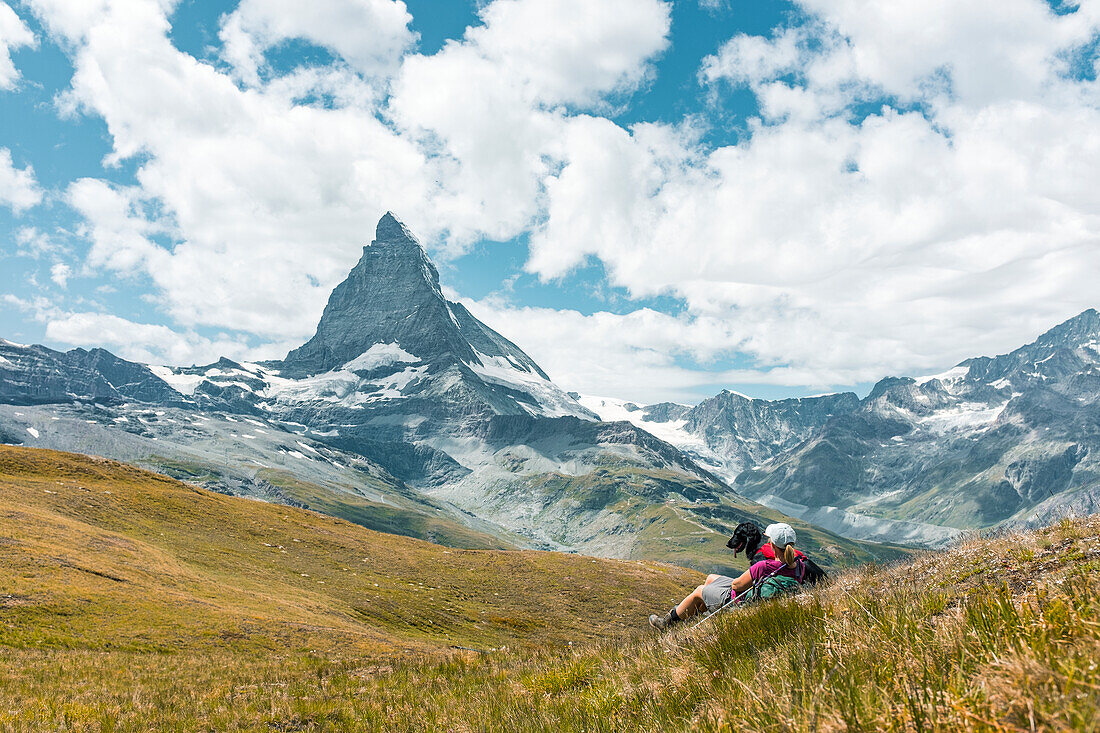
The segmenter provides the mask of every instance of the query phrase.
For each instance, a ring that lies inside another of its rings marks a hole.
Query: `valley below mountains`
[[[333,292],[312,338],[280,361],[245,363],[223,359],[211,365],[187,367],[137,364],[100,349],[62,352],[0,340],[0,442],[103,456],[135,464],[215,491],[316,510],[371,528],[462,548],[531,548],[564,550],[611,558],[664,560],[692,567],[736,569],[723,537],[740,521],[792,521],[803,545],[826,566],[898,557],[909,547],[942,545],[966,530],[998,525],[1043,523],[1069,511],[1095,511],[1100,495],[1097,458],[1100,441],[1100,317],[1091,309],[1008,355],[972,359],[935,378],[884,378],[865,399],[849,393],[776,401],[752,399],[727,391],[693,406],[666,403],[646,406],[565,392],[519,347],[443,295],[436,269],[411,231],[387,213],[357,265]]]

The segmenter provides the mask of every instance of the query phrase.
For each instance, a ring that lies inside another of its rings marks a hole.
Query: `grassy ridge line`
[[[221,495],[115,462],[44,450],[4,447],[0,449],[0,647],[29,649],[76,649],[174,653],[225,650],[241,654],[289,650],[339,651],[359,658],[421,653],[449,646],[562,645],[635,629],[656,600],[698,579],[693,572],[679,568],[604,560],[555,553],[459,550],[368,530],[346,521],[295,508]]]
[[[728,613],[696,628],[682,627],[669,635],[630,645],[608,644],[579,650],[568,658],[520,653],[507,658],[456,660],[449,664],[408,664],[359,688],[363,702],[351,708],[325,708],[329,713],[371,722],[382,709],[402,710],[406,717],[365,727],[382,730],[481,729],[495,730],[574,731],[688,730],[719,731],[1100,731],[1100,515],[1035,532],[968,542],[948,554],[925,554],[908,564],[891,567],[871,565],[842,574],[834,585],[792,598]],[[412,712],[400,690],[414,681],[436,690],[448,704]],[[331,681],[337,690],[353,671],[330,667]]]

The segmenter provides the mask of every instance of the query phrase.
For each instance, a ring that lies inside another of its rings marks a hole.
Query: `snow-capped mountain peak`
[[[362,257],[343,282],[334,289],[325,308],[314,336],[304,345],[290,352],[282,364],[285,374],[303,376],[324,372],[347,363],[379,343],[393,343],[433,364],[446,365],[474,359],[473,350],[459,332],[458,324],[440,290],[437,271],[420,244],[404,225],[388,212],[377,224],[375,240],[363,248]]]

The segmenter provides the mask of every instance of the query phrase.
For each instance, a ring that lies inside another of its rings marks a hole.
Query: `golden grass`
[[[840,575],[831,587],[735,612],[661,636],[637,632],[646,611],[666,608],[699,578],[679,569],[542,553],[462,552],[375,533],[305,512],[212,495],[130,469],[54,454],[0,452],[0,596],[0,730],[312,730],[595,731],[676,730],[732,731],[891,730],[895,731],[1100,730],[1100,517],[1064,522],[1047,530],[969,542],[948,554],[925,554],[900,567],[869,566]],[[121,506],[113,506],[85,469],[118,486]],[[520,575],[542,602],[500,581]],[[283,553],[263,545],[271,537],[300,545]],[[55,487],[76,478],[92,495]],[[318,574],[307,579],[280,566],[288,563]],[[355,603],[379,581],[374,604]],[[494,648],[486,654],[447,647],[455,644]],[[441,603],[442,575],[456,578]],[[36,465],[35,480],[12,478]],[[435,601],[424,603],[421,581]]]

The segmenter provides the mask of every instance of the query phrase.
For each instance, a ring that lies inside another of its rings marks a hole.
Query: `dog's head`
[[[764,537],[761,529],[755,524],[751,522],[741,522],[735,529],[726,546],[734,551],[735,558],[739,552],[744,551],[750,560],[763,543]]]

